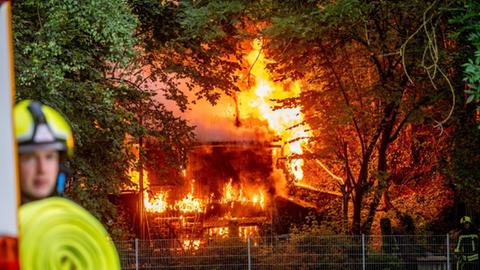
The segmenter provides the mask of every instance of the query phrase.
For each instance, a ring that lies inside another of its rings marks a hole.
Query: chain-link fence
[[[191,269],[201,269],[205,270],[220,269],[318,269],[387,270],[444,270],[455,269],[454,265],[453,246],[448,235],[436,236],[361,236],[296,236],[268,238],[250,237],[246,239],[230,238],[175,239],[163,240],[144,240],[120,241],[116,242],[121,259],[123,269]]]

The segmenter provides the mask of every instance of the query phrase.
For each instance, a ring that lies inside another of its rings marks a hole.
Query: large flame
[[[169,207],[168,203],[167,202],[168,193],[165,191],[161,191],[157,193],[151,198],[149,198],[149,193],[145,191],[144,194],[144,205],[147,212],[160,213],[162,213],[166,211]]]
[[[183,213],[203,212],[204,203],[200,199],[193,197],[194,191],[194,181],[192,181],[191,186],[191,191],[182,199],[178,201],[173,205],[169,205],[167,200],[168,196],[168,191],[160,191],[151,196],[148,191],[150,183],[149,182],[148,172],[144,170],[143,174],[144,200],[144,207],[147,212],[156,213],[163,213],[169,210],[175,209]],[[131,182],[139,187],[139,181],[140,175],[138,171],[132,168],[130,168],[128,172]],[[132,151],[138,159],[138,149],[134,147]],[[185,174],[185,170],[181,173]]]
[[[194,181],[192,181],[191,186],[191,190],[184,198],[179,201],[178,200],[175,204],[175,208],[181,212],[186,213],[203,212],[204,208],[204,204],[202,200],[194,197]]]
[[[143,190],[144,196],[144,206],[146,211],[156,213],[162,213],[166,211],[169,207],[167,201],[168,193],[165,191],[161,191],[155,194],[150,198],[150,195],[148,191],[149,185],[148,171],[144,171],[143,180],[144,192]],[[133,169],[129,169],[129,174],[131,182],[139,186],[139,172]]]
[[[287,166],[297,184],[301,186],[304,175],[303,170],[304,160],[300,157],[303,153],[303,147],[308,143],[308,139],[311,135],[310,127],[304,121],[304,117],[300,107],[294,107],[279,109],[274,109],[277,104],[276,100],[298,97],[301,93],[300,81],[292,81],[286,84],[279,83],[272,81],[266,67],[268,62],[261,49],[262,44],[261,40],[254,40],[252,49],[248,54],[247,59],[251,67],[250,73],[256,78],[250,88],[240,92],[238,96],[239,115],[241,119],[258,119],[267,123],[270,130],[282,141],[283,151],[276,154],[286,156]],[[185,213],[199,213],[204,212],[206,206],[213,201],[213,195],[198,194],[202,197],[195,197],[194,188],[194,181],[191,182],[191,190],[185,197],[169,205],[167,201],[168,193],[164,191],[151,195],[146,191],[149,185],[148,175],[145,170],[144,179],[144,199],[145,209],[149,212],[162,213],[168,210],[175,210]],[[224,186],[220,203],[234,207],[235,203],[256,205],[264,209],[265,205],[265,192],[255,187],[245,187],[241,184],[234,186],[231,178]],[[138,172],[131,170],[130,174],[133,182],[138,184]],[[250,229],[246,229],[241,236],[251,233]],[[186,169],[181,172],[186,178]]]
[[[245,192],[241,184],[239,189],[235,188],[232,183],[232,179],[229,179],[229,182],[224,185],[223,190],[223,196],[221,200],[221,203],[230,205],[230,207],[233,207],[235,203],[245,204],[249,203],[260,207],[264,210],[265,204],[265,198],[264,191],[260,190]]]
[[[296,182],[300,182],[303,178],[303,168],[304,160],[297,157],[303,154],[302,146],[306,144],[311,135],[310,128],[304,121],[304,117],[299,107],[279,109],[272,109],[277,105],[275,100],[298,97],[301,92],[300,83],[297,81],[289,83],[287,86],[272,81],[266,67],[268,62],[265,57],[261,49],[262,44],[260,40],[254,40],[252,51],[248,54],[247,59],[251,66],[251,72],[255,77],[255,85],[248,91],[242,91],[239,95],[240,118],[256,118],[267,121],[270,129],[274,131],[276,135],[280,137],[284,146],[284,155],[289,159],[289,169],[293,175]]]

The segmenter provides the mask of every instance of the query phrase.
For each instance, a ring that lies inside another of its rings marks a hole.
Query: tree
[[[451,178],[451,183],[456,192],[457,203],[461,204],[464,203],[467,209],[460,209],[459,215],[478,212],[476,211],[480,202],[479,198],[478,181],[480,174],[478,167],[478,163],[480,160],[480,129],[478,129],[479,121],[478,115],[480,71],[479,57],[480,47],[480,15],[479,17],[480,5],[475,1],[466,1],[463,6],[454,13],[454,17],[449,22],[454,30],[450,33],[457,46],[457,50],[455,61],[458,66],[462,66],[462,72],[458,72],[457,77],[465,82],[465,91],[466,95],[459,95],[457,109],[454,113],[454,120],[455,130],[450,139],[451,154],[445,162],[447,171]],[[462,212],[466,210],[468,213]]]
[[[456,37],[467,34],[466,42],[469,48],[474,51],[474,58],[472,59],[470,54],[467,62],[463,64],[465,77],[464,78],[469,88],[465,92],[468,94],[467,103],[473,102],[477,103],[477,109],[479,108],[480,96],[480,17],[479,13],[480,9],[480,4],[475,1],[467,1],[464,6],[463,13],[459,15],[452,20],[453,24],[461,26],[461,29],[455,33]]]
[[[301,79],[306,82],[307,91],[299,98],[284,101],[282,106],[303,105],[307,114],[307,121],[315,131],[316,157],[331,165],[333,160],[342,160],[343,192],[352,199],[353,207],[352,233],[369,233],[377,209],[391,182],[391,173],[389,165],[392,160],[391,145],[401,136],[405,126],[420,121],[442,128],[451,113],[451,97],[457,95],[448,72],[453,67],[443,55],[448,52],[448,40],[444,39],[445,24],[443,11],[451,6],[445,3],[408,1],[397,2],[391,1],[371,2],[346,0],[333,2],[315,1],[284,1],[278,4],[273,3],[270,26],[263,33],[269,41],[266,49],[270,57],[277,62],[270,66],[280,80],[289,79]]]
[[[440,2],[395,1],[369,2],[353,0],[330,1],[225,1],[169,1],[155,2],[131,1],[141,21],[139,36],[146,44],[145,60],[153,75],[171,83],[163,88],[167,96],[180,97],[185,107],[188,101],[175,85],[185,78],[190,89],[196,91],[198,97],[204,97],[214,102],[221,93],[231,94],[238,90],[238,71],[250,69],[243,61],[242,51],[249,47],[244,45],[258,35],[262,36],[265,44],[263,49],[275,62],[270,66],[273,76],[280,81],[302,79],[305,91],[301,97],[280,101],[278,107],[302,106],[307,116],[306,122],[314,129],[315,137],[311,139],[311,152],[303,156],[327,165],[337,174],[343,174],[342,181],[337,179],[345,198],[353,202],[353,216],[352,229],[354,233],[369,232],[381,199],[388,205],[388,189],[392,180],[401,177],[401,171],[392,163],[408,159],[409,152],[419,156],[419,150],[406,151],[397,139],[406,137],[413,130],[436,128],[437,136],[444,136],[452,130],[451,119],[457,117],[453,108],[462,107],[462,83],[457,78],[459,67],[455,57],[458,48],[447,35],[456,28],[447,23],[456,8],[465,9],[459,1]],[[406,162],[402,170],[415,170],[421,159],[416,157],[417,162]],[[344,208],[347,217],[348,206],[346,202]],[[172,27],[162,27],[165,23]]]
[[[446,22],[452,15],[449,11],[460,6],[459,2],[429,2],[405,1],[398,3],[393,1],[371,2],[353,0],[329,1],[223,1],[213,1],[147,2],[132,2],[134,9],[141,19],[141,36],[148,45],[146,56],[155,74],[172,79],[172,86],[181,78],[188,78],[189,88],[196,90],[199,97],[205,97],[213,101],[222,93],[230,94],[238,90],[236,72],[243,68],[249,69],[242,60],[242,50],[253,37],[260,34],[264,40],[263,50],[275,61],[270,67],[275,79],[282,81],[302,79],[305,91],[301,97],[280,101],[278,107],[303,106],[307,117],[306,122],[314,129],[315,135],[310,146],[313,151],[302,156],[329,165],[335,173],[344,175],[338,183],[345,197],[353,202],[353,218],[352,229],[354,233],[369,232],[382,197],[388,205],[388,188],[397,171],[389,165],[409,155],[396,141],[406,134],[405,127],[419,124],[435,126],[442,136],[455,105],[459,106],[459,80],[451,80],[459,66],[451,59],[456,49],[446,35],[452,30]],[[176,31],[165,30],[158,21],[170,23]],[[182,93],[165,90],[168,95],[184,97]]]
[[[152,99],[152,95],[143,89],[129,85],[115,73],[115,68],[126,68],[130,64],[136,64],[138,40],[133,36],[138,26],[138,20],[124,0],[107,1],[97,0],[84,2],[51,0],[47,1],[27,1],[13,2],[13,14],[17,99],[31,98],[39,100],[63,112],[71,124],[75,137],[75,156],[70,164],[74,172],[74,180],[69,195],[92,212],[111,228],[116,222],[116,209],[107,198],[107,194],[115,194],[124,186],[129,184],[128,169],[134,160],[125,141],[126,134],[136,137],[147,135],[154,136],[164,142],[165,151],[173,151],[172,160],[179,167],[184,161],[184,153],[193,137],[191,130],[183,120],[174,117],[162,106]],[[133,105],[138,107],[149,120],[142,124],[136,114],[138,110],[131,110]]]
[[[236,84],[243,62],[242,40],[245,38],[242,26],[244,22],[240,19],[245,6],[239,1],[142,1],[130,0],[133,10],[140,20],[140,24],[137,37],[142,40],[143,49],[142,60],[142,67],[148,70],[148,80],[155,81],[161,81],[163,85],[157,86],[156,91],[162,93],[165,97],[176,100],[181,110],[186,110],[189,102],[186,91],[194,91],[196,99],[204,98],[214,104],[222,94],[232,95],[239,90]],[[179,85],[186,85],[183,92]]]

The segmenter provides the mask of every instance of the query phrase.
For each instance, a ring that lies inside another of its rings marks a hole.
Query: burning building
[[[189,154],[187,167],[185,171],[183,185],[159,187],[154,198],[146,197],[145,208],[149,213],[151,224],[151,234],[157,237],[193,238],[198,237],[217,237],[228,236],[245,238],[251,235],[260,235],[262,226],[271,224],[271,204],[275,194],[275,180],[273,174],[274,159],[272,153],[276,146],[272,145],[263,145],[252,142],[222,142],[197,145]]]
[[[289,208],[304,216],[307,212],[315,209],[315,205],[297,203],[288,196],[288,186],[305,187],[302,156],[304,147],[311,135],[300,108],[292,108],[274,109],[276,105],[275,100],[298,96],[300,92],[300,85],[297,81],[286,84],[277,84],[271,81],[266,70],[266,61],[260,49],[260,42],[256,41],[247,57],[251,67],[250,73],[255,77],[245,87],[245,91],[240,92],[232,99],[225,97],[214,107],[206,105],[195,113],[187,116],[197,128],[199,144],[190,151],[187,165],[180,178],[172,172],[173,181],[165,179],[149,186],[144,193],[144,201],[150,238],[173,238],[182,239],[188,246],[195,248],[199,243],[194,241],[203,237],[222,237],[227,236],[245,238],[251,235],[261,235],[268,231],[272,231],[274,216],[280,212],[279,207]],[[151,167],[146,173],[145,182],[150,182],[148,175],[155,175],[156,167]]]

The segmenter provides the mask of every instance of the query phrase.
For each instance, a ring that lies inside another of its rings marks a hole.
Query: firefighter
[[[455,250],[457,261],[457,270],[461,270],[480,269],[479,265],[478,246],[478,237],[477,232],[474,228],[472,222],[471,217],[465,216],[460,219],[460,222],[463,227],[459,235],[458,241]]]
[[[70,126],[61,114],[52,108],[37,101],[25,100],[18,103],[14,108],[15,134],[18,146],[19,172],[22,205],[19,212],[19,237],[20,263],[22,269],[83,269],[87,270],[96,269],[115,270],[120,268],[120,261],[115,247],[108,233],[100,222],[83,208],[70,200],[58,197],[64,193],[67,172],[62,167],[63,161],[73,153],[73,136]]]
[[[66,180],[67,172],[62,165],[62,161],[73,153],[73,137],[70,126],[60,113],[50,107],[43,104],[37,101],[25,100],[18,103],[14,108],[15,134],[17,140],[19,157],[19,173],[22,204],[52,196],[63,194]]]

